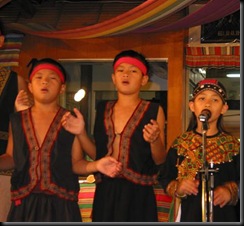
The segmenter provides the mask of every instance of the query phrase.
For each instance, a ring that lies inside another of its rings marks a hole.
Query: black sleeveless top
[[[47,133],[42,145],[39,147],[38,143],[35,136],[34,128],[32,122],[30,108],[29,109],[12,114],[10,118],[13,132],[14,150],[13,154],[15,163],[15,168],[11,180],[11,199],[14,200],[22,199],[33,191],[57,195],[58,197],[74,201],[78,201],[79,184],[78,179],[78,175],[75,175],[72,171],[72,162],[71,151],[74,138],[74,135],[66,131],[62,126],[60,121],[66,110],[62,108],[58,111]]]
[[[121,139],[119,151],[119,160],[123,165],[123,172],[120,176],[125,178],[137,184],[146,185],[151,185],[156,183],[156,175],[158,169],[154,162],[152,158],[150,144],[144,140],[142,131],[145,124],[149,123],[152,118],[156,120],[159,106],[159,104],[150,102],[149,101],[141,100],[125,127],[120,135]],[[112,118],[113,108],[116,102],[117,101],[110,101],[106,102],[100,102],[97,107],[96,117],[94,131],[94,135],[96,146],[97,153],[95,158],[99,159],[106,155],[110,155],[112,151],[112,146],[115,136],[114,126]],[[99,179],[99,174],[97,174],[97,179]]]

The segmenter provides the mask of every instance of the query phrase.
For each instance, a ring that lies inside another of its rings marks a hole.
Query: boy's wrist
[[[188,198],[187,197],[187,195],[185,194],[182,195],[177,193],[177,191],[175,191],[174,195],[175,193],[175,197],[182,199]]]

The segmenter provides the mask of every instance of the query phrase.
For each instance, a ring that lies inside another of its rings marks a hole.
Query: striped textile
[[[164,191],[160,185],[155,185],[154,188],[154,190],[156,198],[158,213],[158,218],[159,222],[168,222],[169,212],[170,207],[172,199],[173,198],[167,195],[166,195]]]
[[[80,183],[80,190],[78,200],[78,202],[83,222],[92,222],[92,207],[94,195],[95,187],[95,183]],[[165,194],[161,186],[159,185],[154,185],[154,190],[156,198],[157,203],[158,215],[159,222],[168,222],[169,209],[172,199],[172,198]]]
[[[4,44],[0,49],[0,67],[19,66],[19,56],[24,36],[23,34],[8,34],[6,35],[5,36]]]
[[[195,68],[203,67],[214,68],[240,68],[240,44],[230,43],[232,44],[203,44],[188,46],[186,48],[186,67]]]
[[[78,202],[83,222],[91,222],[92,220],[92,207],[94,195],[95,187],[95,183],[80,183],[80,191],[79,193]]]

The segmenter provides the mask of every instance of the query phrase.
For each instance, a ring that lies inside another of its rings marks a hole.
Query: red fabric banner
[[[200,45],[187,46],[186,49],[186,67],[195,68],[203,67],[212,68],[230,68],[228,69],[236,68],[240,68],[240,44],[224,44],[220,45],[216,44],[208,44],[210,45],[198,44]]]

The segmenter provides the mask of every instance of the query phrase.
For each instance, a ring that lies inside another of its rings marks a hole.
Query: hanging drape
[[[166,25],[160,25],[160,21],[157,21],[157,23],[151,24],[149,26],[141,28],[138,29],[137,32],[150,32],[169,31],[173,31],[181,29],[186,29],[192,27],[201,25],[209,23],[217,20],[233,13],[239,10],[240,10],[240,1],[238,0],[210,0],[204,5],[196,11],[192,12],[181,19],[173,23]],[[166,18],[161,18],[164,19]]]
[[[14,23],[10,25],[12,28],[25,33],[49,38],[64,39],[83,39],[116,35],[130,33],[141,33],[171,31],[182,29],[187,29],[194,26],[200,25],[214,21],[231,14],[240,9],[240,0],[211,0],[209,1],[199,9],[187,15],[183,18],[171,24],[165,25],[165,20],[170,16],[196,2],[196,0],[148,0],[139,5],[131,10],[128,11],[113,18],[103,22],[75,29],[67,30],[50,30],[50,28],[42,28],[40,32],[40,25],[36,24],[24,24]]]
[[[203,67],[210,68],[230,68],[228,69],[240,68],[240,44],[238,43],[229,43],[225,44],[192,44],[187,46],[186,49],[186,67],[195,68],[199,68]]]

